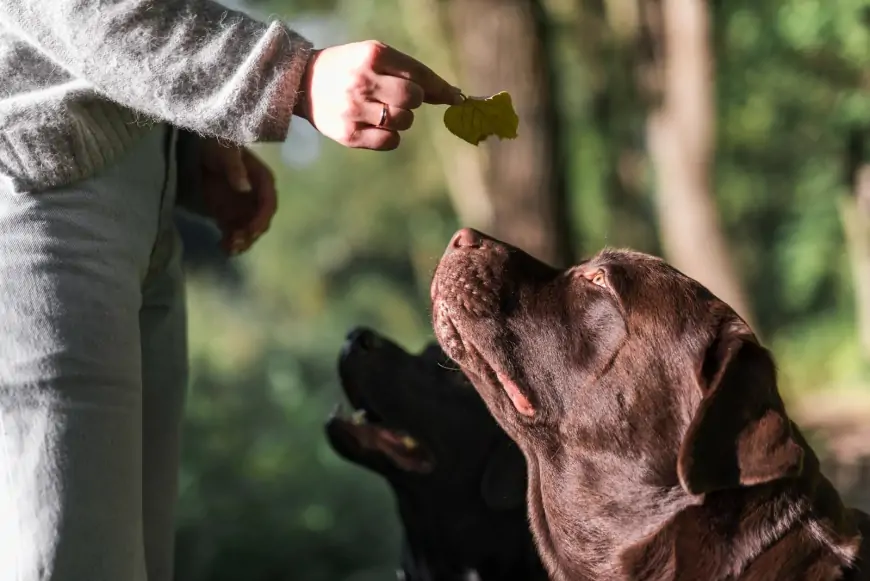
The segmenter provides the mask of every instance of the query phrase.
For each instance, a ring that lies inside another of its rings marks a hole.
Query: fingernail
[[[250,182],[247,177],[239,177],[235,185],[236,190],[242,193],[248,193],[252,192],[253,188]]]

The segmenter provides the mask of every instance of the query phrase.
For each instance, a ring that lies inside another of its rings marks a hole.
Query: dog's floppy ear
[[[525,503],[527,472],[525,459],[515,442],[508,440],[497,444],[487,462],[481,484],[481,493],[485,503],[490,509],[499,511],[517,508]]]
[[[723,325],[719,335],[707,349],[700,375],[704,396],[681,445],[678,460],[678,473],[683,489],[694,495],[743,486],[751,486],[799,475],[802,469],[804,450],[794,439],[789,419],[777,390],[775,365],[769,353],[758,344],[743,321],[732,321]]]

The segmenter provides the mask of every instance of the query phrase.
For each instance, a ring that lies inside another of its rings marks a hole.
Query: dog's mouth
[[[472,344],[465,342],[465,352],[476,364],[474,365],[475,371],[468,371],[480,378],[501,389],[511,402],[518,413],[527,417],[534,417],[535,409],[525,391],[517,382],[499,370]]]
[[[521,387],[519,383],[501,370],[501,366],[496,364],[466,336],[461,333],[455,321],[450,315],[448,306],[442,301],[436,299],[435,316],[435,331],[438,339],[447,354],[455,361],[460,364],[468,375],[485,382],[501,390],[507,396],[518,413],[527,417],[533,417],[535,413],[535,408],[526,390]]]
[[[349,413],[346,407],[340,404],[335,409],[329,421],[329,428],[344,441],[342,447],[351,449],[344,451],[352,457],[363,457],[375,454],[385,457],[395,466],[403,471],[426,474],[431,472],[435,465],[434,459],[421,442],[407,431],[388,427],[377,413],[363,406]]]

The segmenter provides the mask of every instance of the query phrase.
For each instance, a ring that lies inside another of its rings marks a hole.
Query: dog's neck
[[[564,479],[540,478],[544,471],[560,471],[564,477],[567,468],[529,456],[529,508],[533,531],[542,557],[553,581],[601,580],[666,581],[726,580],[755,581],[784,581],[797,578],[797,570],[789,572],[789,567],[818,566],[818,581],[838,580],[857,555],[861,539],[850,512],[846,510],[830,482],[820,474],[816,456],[809,449],[802,478],[763,486],[710,494],[701,501],[691,499],[679,486],[659,488],[637,484],[633,490],[615,486],[597,488],[597,498],[586,506],[580,506]]]

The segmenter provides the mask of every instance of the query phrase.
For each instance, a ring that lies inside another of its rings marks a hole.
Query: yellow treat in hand
[[[495,136],[501,139],[516,139],[519,119],[513,107],[510,94],[504,91],[487,98],[475,97],[465,97],[462,103],[450,106],[445,112],[443,120],[444,124],[451,133],[476,146],[483,140],[490,136]]]

